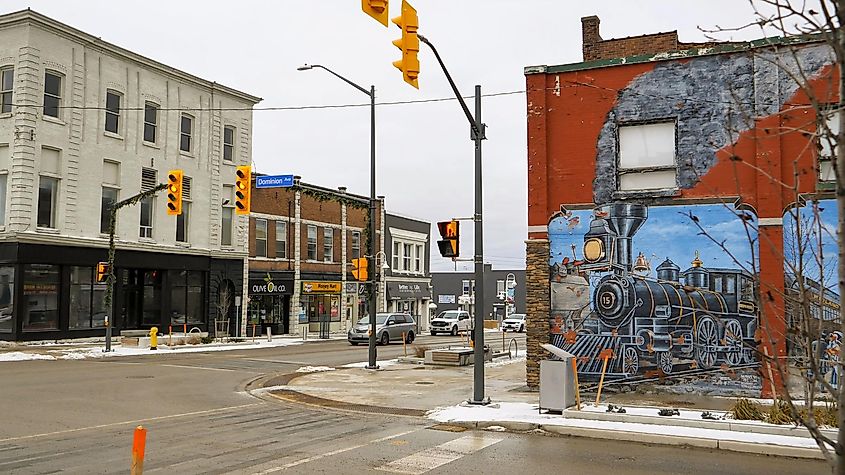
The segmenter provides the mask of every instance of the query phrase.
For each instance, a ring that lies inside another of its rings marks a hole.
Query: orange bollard
[[[253,332],[252,337],[252,341],[255,342],[256,328],[256,326],[253,322],[252,326]]]
[[[407,357],[407,355],[406,340],[407,340],[405,332],[402,332],[401,335],[402,335],[403,351],[405,357]]]
[[[169,325],[169,330],[168,328],[169,333],[169,337],[168,344],[169,347],[172,347],[172,335],[173,331],[172,329],[172,325]]]
[[[142,475],[145,451],[145,442],[147,430],[141,426],[137,426],[134,432],[132,451],[132,460],[130,474],[133,475]]]
[[[187,323],[183,324],[183,332],[184,336],[187,336],[187,324],[185,324]]]

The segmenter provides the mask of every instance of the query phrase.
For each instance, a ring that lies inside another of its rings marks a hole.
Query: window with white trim
[[[234,209],[234,185],[223,185],[223,198],[222,207],[221,230],[221,246],[231,246],[232,244]]]
[[[159,107],[157,104],[150,102],[145,102],[144,109],[143,141],[148,143],[155,144],[157,141],[157,135],[159,111]]]
[[[155,196],[150,196],[141,200],[140,205],[139,237],[146,238],[152,239],[153,235],[154,210]],[[142,168],[141,187],[142,192],[152,190],[157,184],[157,170],[149,168]]]
[[[0,113],[12,113],[14,81],[14,67],[5,67],[0,69]]]
[[[181,213],[176,216],[176,241],[178,242],[187,243],[189,238],[188,232],[189,228],[189,222],[191,202],[191,186],[192,182],[191,177],[183,176],[182,189],[182,206]]]
[[[323,262],[333,262],[333,242],[334,230],[329,227],[324,227],[323,246]]]
[[[255,219],[255,255],[258,257],[267,257],[267,219]]]
[[[677,187],[676,180],[675,145],[675,122],[670,122],[661,123],[634,125],[619,125],[618,130],[619,147],[618,178],[618,190],[623,191],[631,191],[665,189],[673,189]]]
[[[56,215],[57,197],[59,185],[59,178],[41,175],[39,180],[39,184],[37,210],[37,226],[47,228],[56,228]]]
[[[180,142],[179,146],[180,150],[187,153],[191,153],[193,144],[192,138],[193,134],[193,125],[194,121],[193,117],[187,114],[182,114],[180,118]]]
[[[317,226],[313,225],[307,225],[307,260],[317,260]]]
[[[819,124],[818,133],[818,147],[819,151],[818,155],[819,177],[819,181],[835,181],[836,177],[834,167],[834,163],[836,156],[836,139],[838,138],[840,118],[842,111],[837,109],[831,109],[822,113],[822,118],[824,125]]]
[[[353,231],[351,234],[351,258],[360,258],[360,240],[361,234],[357,231]]]
[[[105,119],[105,131],[116,134],[120,134],[121,118],[121,110],[122,94],[112,90],[107,90],[106,94]]]
[[[45,71],[43,105],[43,116],[47,116],[55,118],[60,118],[63,76],[51,71]]]
[[[234,145],[235,141],[235,128],[231,126],[225,126],[223,132],[223,160],[229,162],[234,162],[234,153],[235,149]]]
[[[422,262],[424,255],[424,246],[420,245],[415,245],[415,256],[414,260],[415,264],[414,271],[418,273],[424,273],[424,268]]]
[[[281,259],[285,259],[287,252],[287,223],[284,221],[278,220],[275,222],[276,238],[276,258]]]

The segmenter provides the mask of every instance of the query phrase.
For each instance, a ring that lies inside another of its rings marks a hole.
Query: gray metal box
[[[576,404],[574,376],[570,357],[562,360],[542,360],[540,363],[540,390],[539,409],[542,410],[561,412],[565,409]]]

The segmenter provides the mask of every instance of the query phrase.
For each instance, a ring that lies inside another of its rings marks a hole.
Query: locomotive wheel
[[[671,352],[667,351],[660,351],[662,352],[657,352],[656,359],[658,366],[663,373],[667,375],[672,373],[673,365],[673,361]]]
[[[623,358],[623,372],[627,374],[629,377],[637,374],[639,367],[639,357],[637,351],[634,347],[626,347],[624,351]]]
[[[714,367],[717,359],[717,347],[719,343],[719,332],[716,322],[710,317],[705,317],[698,321],[696,332],[696,361],[700,369],[710,369]]]
[[[743,356],[743,351],[742,347],[743,341],[741,324],[736,320],[728,320],[725,325],[724,336],[725,346],[730,347],[726,353],[725,358],[728,364],[732,366],[737,366],[742,362]]]

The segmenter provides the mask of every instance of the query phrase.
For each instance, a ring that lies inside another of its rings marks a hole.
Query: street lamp
[[[375,224],[376,200],[376,165],[375,122],[375,88],[372,84],[369,91],[355,83],[324,66],[315,64],[310,65],[306,64],[297,68],[298,72],[317,68],[322,69],[345,82],[370,97],[371,148],[370,153],[370,184],[368,254],[374,257],[375,251],[376,228]],[[376,317],[377,295],[378,290],[374,280],[376,271],[374,259],[370,259],[368,266],[368,275],[371,276],[370,285],[369,302],[370,330],[368,350],[368,369],[377,369],[376,360]]]

